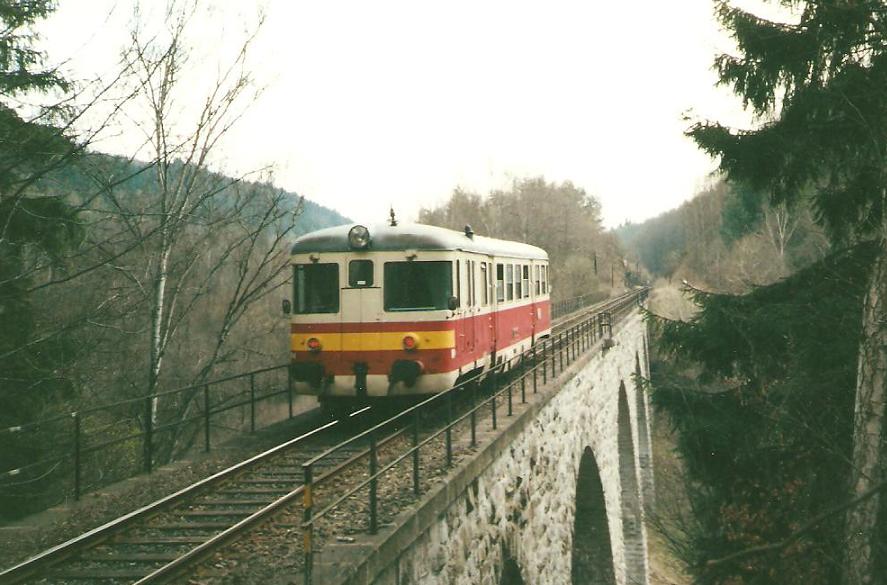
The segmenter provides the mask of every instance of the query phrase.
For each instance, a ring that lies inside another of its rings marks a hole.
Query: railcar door
[[[538,323],[540,315],[540,309],[538,305],[539,291],[539,265],[534,261],[526,268],[529,272],[530,301],[531,340],[531,344],[535,345]]]
[[[454,290],[459,300],[459,307],[454,313],[457,342],[456,348],[460,364],[474,353],[475,337],[471,297],[473,290],[473,284],[471,280],[471,261],[458,258],[455,262],[454,277],[455,277]]]
[[[466,346],[467,352],[471,355],[473,360],[478,360],[477,349],[477,328],[478,318],[477,313],[478,309],[477,294],[477,261],[472,259],[465,262],[466,271],[465,275],[467,300],[466,309],[464,316],[466,333]]]
[[[380,364],[375,357],[382,341],[380,329],[369,324],[380,322],[382,315],[381,288],[373,261],[368,259],[351,259],[346,264],[347,278],[342,289],[342,309],[341,313],[342,345],[344,364],[355,376],[355,386],[356,394],[361,395],[366,390],[365,375],[389,373],[380,371]]]
[[[493,322],[491,277],[492,264],[488,263],[488,258],[481,258],[476,264],[476,304],[474,320],[475,328],[476,356],[480,362],[493,351]]]
[[[503,309],[503,305],[505,301],[505,271],[504,264],[500,262],[494,262],[490,264],[490,277],[493,284],[492,289],[493,294],[491,300],[491,317],[490,321],[491,341],[490,353],[492,362],[492,367],[496,365],[497,354],[500,348],[500,313]]]

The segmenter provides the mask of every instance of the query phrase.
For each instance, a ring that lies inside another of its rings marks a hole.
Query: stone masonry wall
[[[571,583],[571,555],[578,469],[583,450],[590,445],[600,470],[610,534],[616,581],[620,585],[647,585],[646,539],[640,502],[648,489],[620,484],[620,477],[634,477],[641,486],[652,487],[650,460],[648,400],[643,396],[638,397],[633,377],[637,363],[643,375],[648,375],[645,325],[639,315],[632,315],[614,332],[615,346],[603,353],[599,348],[593,358],[555,395],[496,458],[399,557],[372,580],[385,585],[499,585],[506,556],[516,560],[524,583],[538,585],[563,585]],[[620,451],[618,437],[620,383],[624,384],[631,429],[633,461],[621,461],[634,467],[634,473],[620,473]],[[623,488],[640,494],[623,504]]]

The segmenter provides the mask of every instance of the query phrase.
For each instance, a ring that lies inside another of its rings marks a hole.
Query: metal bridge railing
[[[577,311],[593,304],[604,300],[608,298],[607,292],[596,292],[554,302],[553,301],[551,309],[551,319],[557,319],[563,316]]]
[[[647,288],[627,293],[603,305],[598,311],[565,330],[547,339],[541,340],[529,350],[498,365],[488,375],[490,390],[484,398],[479,397],[478,377],[467,380],[412,407],[407,409],[315,457],[303,464],[303,515],[304,585],[312,585],[314,577],[315,536],[321,521],[361,492],[367,490],[367,531],[374,535],[379,529],[379,483],[388,472],[409,460],[412,466],[412,494],[417,497],[421,494],[420,451],[428,454],[443,437],[444,455],[444,470],[452,467],[454,459],[452,436],[456,425],[467,424],[470,429],[470,447],[477,446],[478,415],[489,409],[490,428],[498,429],[498,410],[504,406],[508,417],[513,416],[513,402],[518,396],[522,404],[526,404],[528,387],[535,395],[542,386],[561,373],[600,339],[608,339],[617,320],[629,312],[646,297]],[[323,461],[341,456],[341,452],[366,443],[370,444],[366,461],[368,467],[363,480],[344,493],[335,491],[330,502],[321,508],[317,507],[316,494],[319,483],[314,480],[314,471]],[[380,466],[380,441],[387,428],[409,428],[409,448],[391,455],[389,463]],[[446,418],[446,426],[420,439],[423,418],[442,411]],[[454,417],[454,402],[467,399],[470,406]],[[505,372],[515,373],[509,378]]]
[[[202,444],[204,451],[210,451],[215,435],[253,432],[259,427],[282,420],[282,396],[286,396],[286,414],[291,419],[293,415],[294,387],[287,363],[183,387],[86,408],[42,420],[0,429],[0,442],[5,442],[6,452],[41,453],[34,462],[23,455],[20,465],[0,471],[0,497],[14,497],[48,506],[71,497],[77,501],[87,491],[145,472],[152,473],[156,461],[173,461],[174,448],[183,453],[182,442],[190,448]],[[556,319],[600,300],[600,294],[590,294],[553,303],[552,318]],[[258,416],[259,405],[277,400],[277,415]]]
[[[288,366],[284,364],[252,371],[202,383],[87,408],[31,423],[0,429],[0,442],[6,442],[9,452],[19,447],[24,453],[38,443],[47,455],[0,472],[0,496],[26,498],[48,505],[72,497],[76,500],[86,491],[144,472],[151,473],[157,460],[172,460],[175,453],[200,446],[208,452],[217,436],[245,432],[254,432],[259,425],[279,421],[285,415],[260,416],[259,405],[269,401],[277,402],[277,410],[292,418],[294,394]]]

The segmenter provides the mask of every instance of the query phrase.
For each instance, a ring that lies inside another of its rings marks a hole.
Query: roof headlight
[[[356,225],[349,230],[348,237],[349,245],[354,249],[365,249],[368,247],[370,240],[369,230],[363,225]]]

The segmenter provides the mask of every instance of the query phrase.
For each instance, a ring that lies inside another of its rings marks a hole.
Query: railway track
[[[374,413],[367,407],[351,414],[348,418],[328,423],[174,493],[61,544],[0,573],[0,585],[31,582],[43,585],[75,583],[132,583],[143,584],[164,582],[181,575],[224,545],[231,543],[302,497],[302,464],[346,441],[374,423]],[[328,481],[355,462],[368,456],[367,445],[357,441],[313,470],[316,483]],[[552,325],[554,335],[591,315],[624,305],[633,292],[585,308],[560,318]],[[398,438],[405,430],[391,429],[376,447]]]
[[[374,423],[368,408],[353,413],[348,420],[333,421],[224,470],[175,493],[48,550],[0,573],[0,584],[26,583],[153,583],[167,581],[269,518],[302,495],[301,464],[360,431],[365,425]],[[329,479],[366,454],[364,445],[356,445],[318,468],[319,479]],[[379,444],[395,439],[401,432],[394,431]]]

